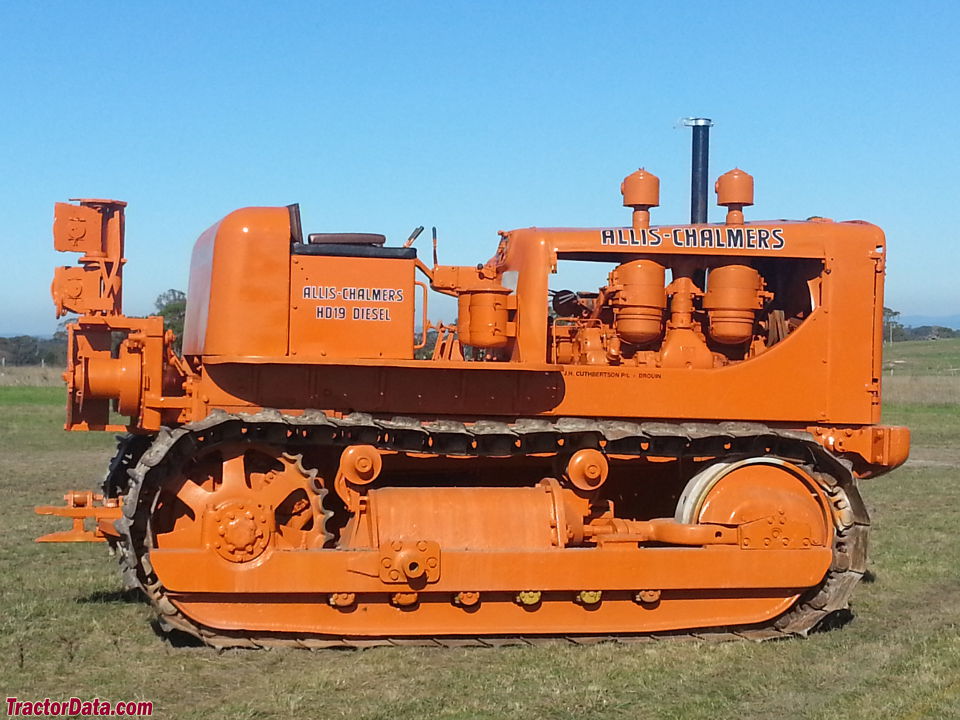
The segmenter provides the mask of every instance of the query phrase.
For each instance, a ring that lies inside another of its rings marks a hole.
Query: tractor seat
[[[326,245],[333,244],[362,245],[369,245],[380,246],[384,245],[386,239],[384,235],[380,234],[364,233],[312,233],[308,235],[308,244],[322,244]]]

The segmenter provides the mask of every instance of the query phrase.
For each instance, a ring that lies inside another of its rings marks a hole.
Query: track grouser
[[[189,633],[213,645],[359,645],[398,642],[498,644],[506,639],[626,637],[659,633],[735,633],[751,637],[803,634],[846,612],[850,595],[865,569],[869,520],[856,483],[902,464],[908,454],[909,431],[879,424],[885,239],[880,229],[863,221],[746,221],[743,211],[753,204],[753,178],[737,168],[716,180],[717,203],[727,209],[725,223],[706,222],[706,121],[694,121],[692,222],[652,226],[649,211],[659,203],[659,180],[644,169],[627,176],[620,188],[632,219],[626,227],[528,228],[502,232],[491,259],[473,266],[422,262],[411,242],[389,247],[382,235],[303,232],[298,206],[245,208],[229,214],[201,235],[193,249],[181,356],[161,317],[133,318],[121,313],[125,203],[90,199],[55,206],[55,249],[80,254],[79,266],[57,268],[52,289],[58,315],[77,313],[69,326],[67,430],[123,432],[100,492],[69,492],[66,505],[37,510],[74,519],[74,529],[40,538],[49,541],[105,541],[116,550],[125,582],[148,596],[165,629]],[[457,299],[456,324],[428,322],[430,291]]]

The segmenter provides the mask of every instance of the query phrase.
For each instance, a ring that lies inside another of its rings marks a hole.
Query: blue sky
[[[960,98],[960,3],[795,3],[513,2],[477,3],[214,3],[3,3],[0,13],[0,84],[5,102],[0,117],[0,164],[4,180],[0,206],[0,243],[8,266],[0,290],[0,334],[49,334],[56,327],[48,291],[53,266],[74,261],[51,250],[52,203],[71,197],[113,197],[128,201],[125,311],[144,315],[162,290],[186,287],[190,248],[202,230],[236,207],[301,203],[306,231],[380,231],[398,243],[418,224],[440,227],[442,263],[473,263],[493,254],[497,230],[515,227],[621,225],[630,222],[618,192],[621,177],[642,165],[660,176],[662,206],[654,212],[654,223],[684,222],[689,212],[689,131],[674,127],[683,115],[713,117],[711,176],[738,165],[756,177],[756,202],[748,218],[803,218],[814,214],[875,222],[886,230],[890,248],[886,304],[908,314],[947,315],[960,313],[957,225]]]

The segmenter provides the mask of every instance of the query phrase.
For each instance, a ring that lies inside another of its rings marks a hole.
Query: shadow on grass
[[[77,599],[76,603],[83,604],[137,604],[146,603],[146,598],[136,589],[129,589],[127,590],[98,591]]]
[[[76,599],[77,604],[149,604],[147,598],[137,589],[129,589],[127,590],[98,591]],[[167,643],[174,648],[197,648],[206,647],[205,643],[197,637],[176,629],[165,629],[159,620],[155,618],[150,621],[151,628],[158,638]]]
[[[827,632],[840,629],[852,621],[855,616],[851,610],[846,608],[829,613],[819,622],[811,632],[816,633]]]
[[[169,643],[172,648],[194,648],[205,647],[205,643],[198,638],[188,633],[174,629],[165,629],[156,618],[151,621],[151,627],[158,637]]]

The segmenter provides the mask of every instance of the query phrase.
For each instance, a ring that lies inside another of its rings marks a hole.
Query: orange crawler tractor
[[[387,247],[379,234],[303,234],[297,206],[238,209],[203,233],[193,249],[182,357],[160,317],[128,318],[120,310],[125,203],[98,199],[55,206],[55,249],[82,253],[79,267],[57,269],[52,290],[58,313],[78,313],[69,330],[67,430],[125,431],[100,493],[70,492],[65,506],[37,510],[74,519],[74,529],[40,539],[106,541],[116,550],[126,583],[147,595],[166,629],[183,631],[215,646],[293,644],[319,647],[400,642],[497,644],[508,638],[628,636],[658,633],[735,633],[755,638],[803,634],[843,612],[865,568],[869,521],[856,481],[899,466],[908,454],[908,430],[879,425],[884,235],[862,221],[745,222],[743,209],[753,203],[753,178],[737,169],[715,183],[725,223],[706,223],[707,121],[694,121],[693,208],[691,224],[651,226],[648,210],[658,205],[659,180],[644,169],[627,176],[620,189],[633,221],[626,227],[578,229],[532,227],[503,233],[493,258],[474,266],[425,265],[411,246]],[[551,275],[573,261],[609,270],[605,285],[577,291],[550,288]],[[426,322],[428,288],[458,299],[456,326]]]

